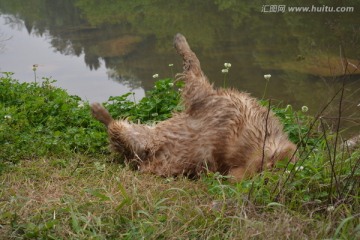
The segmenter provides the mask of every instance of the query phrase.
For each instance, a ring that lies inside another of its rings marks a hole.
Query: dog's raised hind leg
[[[213,93],[214,90],[205,75],[201,69],[200,62],[195,53],[191,50],[189,45],[186,39],[182,34],[179,33],[174,36],[174,46],[178,53],[183,59],[183,73],[181,78],[185,81],[185,86],[182,92],[182,96],[186,109],[190,109],[192,105],[199,102],[209,95]]]
[[[184,73],[192,72],[195,76],[199,77],[203,75],[203,73],[200,66],[200,63],[196,55],[191,49],[186,39],[182,34],[179,33],[175,35],[174,40],[174,46],[178,53],[183,59],[183,65]]]

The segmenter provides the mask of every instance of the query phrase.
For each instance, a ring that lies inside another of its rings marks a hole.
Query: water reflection
[[[80,66],[72,67],[64,63],[75,57],[81,57],[88,68],[87,74],[81,73],[67,88],[78,84],[80,91],[89,91],[89,77],[101,73],[97,76],[99,85],[105,85],[104,75],[128,88],[141,88],[147,90],[153,85],[152,74],[157,73],[162,77],[168,77],[181,70],[181,64],[171,45],[173,35],[177,32],[182,32],[188,39],[201,61],[203,68],[211,80],[221,86],[223,77],[221,71],[224,62],[232,62],[227,85],[247,91],[258,97],[262,97],[265,84],[263,75],[269,73],[273,75],[266,96],[300,107],[305,104],[314,112],[322,106],[341,85],[340,76],[344,70],[344,63],[339,56],[346,56],[350,64],[347,69],[350,76],[347,80],[347,106],[353,112],[359,113],[359,108],[355,108],[360,98],[360,79],[358,70],[360,55],[360,16],[356,10],[360,8],[359,1],[350,1],[356,12],[351,13],[261,13],[263,1],[257,0],[251,2],[222,0],[199,1],[195,4],[191,1],[167,1],[163,0],[151,1],[102,1],[86,0],[66,1],[38,0],[27,2],[17,0],[1,0],[0,5],[0,12],[5,15],[7,27],[24,30],[30,35],[45,39],[57,53],[68,57],[63,61],[66,68],[63,73],[55,72],[48,74],[64,81],[71,75],[75,75]],[[318,0],[305,0],[301,3],[305,6],[317,5],[322,6],[324,1]],[[100,89],[115,88],[110,86],[96,86],[95,93]],[[24,52],[14,52],[15,58],[28,53]],[[271,4],[289,4],[283,0],[278,0]],[[169,63],[174,63],[174,69],[169,68]],[[333,6],[341,3],[327,3]],[[20,74],[21,70],[17,69],[16,73]],[[113,95],[109,91],[106,95]]]

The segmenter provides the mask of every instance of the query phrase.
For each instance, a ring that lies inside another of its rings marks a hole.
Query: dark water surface
[[[247,91],[259,98],[263,97],[265,85],[264,74],[272,74],[267,91],[266,97],[292,105],[298,109],[305,105],[309,107],[311,113],[316,113],[340,88],[343,80],[344,70],[347,70],[346,78],[344,106],[345,122],[359,127],[360,97],[360,49],[360,1],[328,1],[320,0],[286,1],[282,0],[266,1],[238,1],[224,0],[202,1],[123,1],[67,0],[63,1],[47,0],[22,1],[18,0],[0,0],[0,71],[14,72],[16,78],[22,81],[35,81],[32,65],[37,63],[36,79],[43,77],[52,77],[58,81],[56,85],[63,87],[70,92],[90,101],[106,101],[109,96],[134,91],[138,99],[144,96],[144,92],[153,86],[153,74],[159,74],[160,78],[171,77],[177,72],[181,72],[181,63],[172,46],[173,36],[178,32],[183,33],[200,59],[203,69],[211,81],[218,86],[222,86],[225,75],[221,71],[225,62],[233,64],[226,78],[226,85]],[[343,7],[353,7],[353,12],[292,12],[287,8],[293,6],[317,6],[320,11],[322,6]],[[332,104],[332,109],[326,113],[328,117],[336,117],[336,104]],[[285,12],[270,12],[273,6],[285,6]],[[349,63],[346,68],[345,57]]]

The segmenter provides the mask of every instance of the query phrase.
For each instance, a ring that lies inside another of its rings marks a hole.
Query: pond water
[[[289,1],[275,0],[269,5],[264,5],[262,0],[246,1],[217,0],[209,1],[140,1],[111,1],[79,0],[66,0],[62,1],[46,0],[23,1],[19,0],[0,0],[0,71],[14,72],[16,78],[22,81],[37,81],[44,77],[51,77],[57,80],[56,85],[66,89],[71,93],[91,101],[106,101],[108,97],[134,91],[137,99],[143,97],[145,92],[151,88],[155,80],[151,77],[158,73],[160,78],[173,77],[175,73],[181,71],[181,62],[172,45],[173,36],[178,32],[184,33],[200,60],[204,71],[215,86],[222,86],[225,76],[227,86],[249,92],[260,99],[264,94],[265,84],[264,74],[272,74],[265,97],[291,105],[298,109],[305,105],[309,107],[311,113],[315,113],[324,106],[338,90],[345,79],[344,115],[349,126],[359,126],[360,98],[360,45],[360,1],[349,1],[348,5],[319,0],[302,0],[301,5],[295,4],[289,5]],[[291,6],[311,6],[354,7],[352,12],[289,12]],[[225,62],[233,64],[226,77],[221,71]],[[337,103],[325,113],[330,118],[336,116]],[[273,7],[285,6],[284,12],[275,12]],[[31,68],[37,63],[36,77]],[[346,77],[342,76],[347,69]],[[345,58],[349,64],[345,65]]]

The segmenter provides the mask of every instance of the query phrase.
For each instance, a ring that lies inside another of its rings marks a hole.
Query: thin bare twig
[[[342,109],[342,104],[344,96],[345,84],[345,77],[343,77],[341,92],[339,103],[338,114],[338,119],[336,129],[335,140],[334,144],[334,148],[333,161],[329,162],[331,163],[332,173],[332,177],[334,177],[337,190],[339,194],[340,192],[338,188],[339,188],[338,180],[337,179],[335,169],[336,156],[337,152],[337,146],[339,135],[340,127],[341,123]],[[344,70],[344,74],[345,76],[348,68],[346,57],[342,50],[342,46],[340,44],[340,54],[341,60],[343,63],[345,59],[345,63],[346,62]]]
[[[263,170],[264,161],[265,157],[265,152],[266,142],[268,134],[268,120],[271,107],[271,99],[269,99],[268,107],[267,112],[266,118],[265,121],[265,130],[263,146],[262,153],[262,158],[260,171],[262,172]]]
[[[328,102],[315,117],[313,121],[312,121],[308,130],[303,139],[304,139],[304,144],[306,145],[308,142],[310,138],[310,134],[313,128],[318,120],[322,115],[322,114],[334,100],[339,93],[340,93],[341,89],[339,89]],[[295,155],[298,151],[300,146],[298,144],[297,148],[293,154],[293,155],[288,161],[285,167],[284,168],[283,173],[285,173],[285,172],[293,158],[295,157]],[[280,185],[280,180],[278,180],[278,181],[274,188],[272,192],[273,195],[279,187]],[[289,175],[286,179],[282,185],[282,186],[280,189],[284,189],[285,184],[288,182],[291,176]],[[299,158],[300,160],[302,156],[305,152],[305,150],[304,149],[300,154],[299,152]],[[278,194],[276,195],[275,199],[278,199],[279,195],[281,194],[282,190],[280,190]],[[294,166],[296,166],[297,162],[295,162]],[[309,156],[309,155],[310,154],[306,155]]]
[[[262,151],[262,158],[260,171],[262,175],[264,162],[265,158],[265,152],[266,142],[268,134],[268,122],[269,114],[271,110],[271,99],[269,99],[268,107],[265,122],[265,130],[263,146]],[[252,182],[252,184],[248,194],[248,199],[250,202],[251,195],[253,191],[254,187],[254,182]]]
[[[333,169],[331,150],[328,142],[327,139],[326,131],[327,131],[324,124],[322,120],[322,117],[320,117],[320,121],[323,132],[324,138],[326,145],[326,146],[328,153],[330,163],[332,167],[332,169]],[[332,203],[332,189],[333,183],[333,179],[331,176],[330,182],[330,186],[328,198],[328,201]]]

